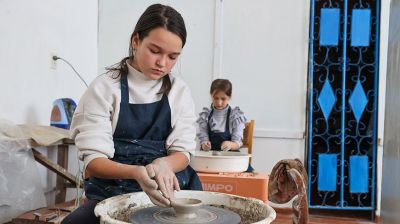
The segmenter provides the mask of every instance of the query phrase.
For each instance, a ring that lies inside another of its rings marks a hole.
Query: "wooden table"
[[[69,130],[59,128],[51,126],[27,125],[18,125],[19,134],[11,137],[22,140],[27,140],[32,150],[35,160],[50,170],[57,174],[56,187],[57,192],[56,195],[55,203],[60,203],[65,201],[66,191],[67,187],[77,187],[77,182],[75,176],[68,172],[68,155],[69,147],[74,144],[74,140],[69,138],[70,135]],[[53,162],[37,150],[38,147],[46,147],[50,150],[55,146],[57,149],[57,163]],[[82,187],[81,182],[78,187]]]
[[[55,200],[55,203],[60,203],[65,201],[67,187],[76,187],[78,184],[75,176],[68,172],[68,162],[69,146],[74,145],[74,141],[71,139],[63,139],[59,144],[51,145],[57,147],[57,164],[49,159],[44,155],[38,151],[35,147],[43,147],[39,145],[32,144],[32,150],[35,160],[50,170],[57,174],[56,187],[57,192]],[[83,188],[82,182],[78,187]]]

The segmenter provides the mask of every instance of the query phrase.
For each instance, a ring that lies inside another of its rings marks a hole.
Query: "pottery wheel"
[[[196,213],[198,217],[191,219],[184,219],[176,217],[173,208],[165,208],[157,206],[150,207],[139,210],[135,212],[130,215],[130,219],[133,224],[168,224],[172,223],[177,224],[182,224],[186,223],[193,224],[239,224],[241,220],[240,216],[236,213],[229,210],[211,206],[204,206],[206,205],[200,207]]]

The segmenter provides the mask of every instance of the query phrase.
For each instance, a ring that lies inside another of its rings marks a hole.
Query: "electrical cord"
[[[77,158],[78,170],[75,176],[76,188],[76,196],[74,204],[75,208],[79,207],[80,205],[81,199],[83,195],[83,191],[80,190],[80,187],[83,181],[83,174],[80,163],[79,159],[78,150],[77,152]],[[88,85],[84,79],[82,77],[76,70],[72,65],[72,64],[65,59],[57,56],[53,56],[52,59],[55,61],[60,60],[64,61],[67,65],[69,65],[76,74],[85,85],[87,88],[88,86]]]
[[[63,61],[71,67],[76,74],[81,80],[85,85],[87,88],[88,86],[88,84],[86,82],[76,70],[72,65],[72,64],[65,59],[57,56],[53,56],[52,58],[54,61],[61,60]]]

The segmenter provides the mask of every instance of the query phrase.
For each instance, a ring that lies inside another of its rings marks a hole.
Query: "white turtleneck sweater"
[[[210,141],[208,134],[208,126],[210,126],[212,132],[225,132],[226,125],[227,119],[229,123],[229,130],[228,130],[231,135],[231,141],[236,142],[240,148],[243,143],[243,133],[245,126],[246,119],[243,112],[241,111],[239,107],[232,107],[229,118],[227,116],[229,105],[223,109],[219,109],[213,108],[214,110],[212,117],[209,120],[208,117],[211,112],[212,108],[203,108],[202,112],[200,112],[197,122],[199,125],[199,131],[198,136],[201,144],[207,141]]]
[[[71,137],[75,139],[75,143],[79,151],[79,158],[84,161],[84,170],[93,159],[101,157],[112,158],[115,151],[113,141],[113,134],[116,128],[119,115],[121,98],[120,79],[113,79],[111,74],[104,74],[97,77],[90,85],[80,100],[73,117],[71,128]],[[168,95],[169,104],[171,109],[171,121],[172,131],[166,140],[166,147],[168,152],[177,151],[184,153],[190,161],[190,152],[194,151],[196,146],[195,138],[196,134],[194,107],[193,100],[190,91],[185,83],[179,78],[170,75],[172,87]],[[156,102],[160,100],[162,95],[158,93],[162,84],[162,79],[156,80],[151,80],[128,64],[129,74],[128,73],[129,100],[131,104],[140,104]]]

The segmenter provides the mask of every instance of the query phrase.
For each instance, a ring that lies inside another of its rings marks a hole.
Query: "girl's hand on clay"
[[[221,150],[224,151],[235,150],[239,147],[238,146],[235,142],[229,141],[224,141],[221,145]]]
[[[205,151],[209,151],[211,148],[211,142],[209,141],[205,141],[207,142],[203,142],[201,145],[202,150]]]
[[[155,160],[152,163],[147,165],[146,169],[150,177],[154,177],[154,178],[158,185],[159,189],[164,197],[170,200],[174,198],[174,190],[180,191],[179,183],[173,171],[169,165],[160,158]]]
[[[166,197],[164,197],[158,189],[158,185],[154,179],[150,179],[153,177],[148,174],[148,173],[147,169],[143,166],[139,167],[139,172],[138,177],[136,180],[139,184],[142,189],[149,197],[152,202],[156,205],[160,206],[165,207],[169,206],[170,202]]]

